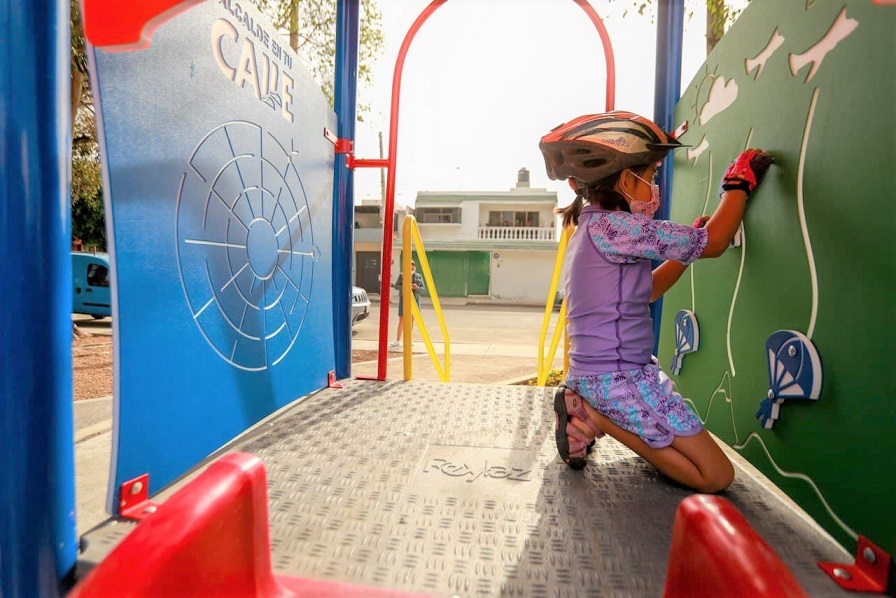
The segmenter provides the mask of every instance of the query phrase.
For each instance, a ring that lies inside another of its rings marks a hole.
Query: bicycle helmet
[[[540,140],[539,147],[544,157],[548,176],[553,180],[574,178],[587,184],[597,181],[626,168],[658,162],[670,151],[683,145],[650,120],[636,114],[624,111],[612,112],[582,116],[554,128]]]

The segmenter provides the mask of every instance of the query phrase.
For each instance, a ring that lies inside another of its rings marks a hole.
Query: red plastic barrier
[[[682,501],[677,510],[673,531],[673,537],[664,593],[664,598],[731,597],[755,598],[760,597],[802,597],[806,595],[790,571],[777,555],[731,503],[722,497],[709,495],[693,495]]]
[[[90,43],[97,47],[109,48],[115,50],[129,50],[144,49],[150,46],[152,34],[159,25],[204,0],[140,0],[136,2],[123,3],[119,0],[82,0],[82,15],[85,36]]]
[[[231,597],[332,596],[397,597],[411,594],[336,582],[273,575],[270,552],[265,468],[253,455],[234,453],[221,458],[159,506],[158,510],[144,519],[113,551],[74,588],[70,598],[122,596],[139,597],[178,596],[200,596]]]

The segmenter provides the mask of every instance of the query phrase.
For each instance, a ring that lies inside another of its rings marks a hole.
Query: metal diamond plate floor
[[[277,573],[336,580],[444,596],[662,596],[675,510],[688,491],[669,482],[628,449],[608,437],[599,442],[585,471],[571,471],[558,459],[554,443],[550,388],[351,380],[341,389],[325,389],[286,409],[231,444],[225,450],[254,453],[267,465],[273,559]],[[836,596],[842,593],[816,566],[818,560],[844,561],[844,551],[739,468],[737,480],[725,494],[784,560],[810,596]],[[100,559],[133,526],[112,521],[85,536],[85,561]]]

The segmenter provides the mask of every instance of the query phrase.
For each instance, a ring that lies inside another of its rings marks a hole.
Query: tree
[[[741,13],[743,9],[735,9],[725,0],[699,0],[698,5],[705,2],[707,55],[712,51],[726,31],[733,23]],[[630,2],[632,7],[638,14],[643,15],[653,8],[653,0],[622,0]],[[689,9],[686,14],[689,19],[694,17],[694,9]],[[630,9],[626,8],[623,14],[624,17]],[[751,0],[745,0],[748,4]]]
[[[70,0],[71,15],[71,101],[72,135],[72,187],[71,192],[72,214],[72,236],[87,245],[105,249],[105,228],[101,188],[102,184],[98,145],[95,130],[95,116],[89,84],[88,70],[78,0]]]
[[[733,9],[726,5],[725,0],[706,0],[706,30],[707,56],[720,40],[727,29],[736,19],[742,11]]]
[[[336,44],[336,0],[251,0],[259,10],[267,15],[278,29],[288,33],[290,45],[306,62],[325,95],[332,105],[334,100],[335,50]],[[368,85],[371,81],[373,64],[385,45],[382,30],[382,14],[375,0],[361,0],[360,37],[358,76],[359,84]],[[363,120],[363,115],[370,110],[369,104],[358,104],[359,120]]]

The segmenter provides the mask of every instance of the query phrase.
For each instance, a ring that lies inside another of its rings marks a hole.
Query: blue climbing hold
[[[675,317],[675,333],[676,345],[674,354],[670,368],[672,374],[676,375],[680,373],[683,359],[683,355],[697,351],[699,347],[699,327],[696,317],[692,311],[688,310],[680,310]]]
[[[780,406],[787,400],[815,400],[819,399],[822,382],[822,367],[820,358],[811,340],[800,332],[789,330],[780,330],[771,335],[766,342],[768,361],[769,386],[767,398],[762,400],[756,416],[763,428],[771,429],[780,415]]]

